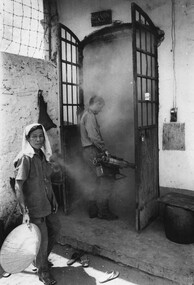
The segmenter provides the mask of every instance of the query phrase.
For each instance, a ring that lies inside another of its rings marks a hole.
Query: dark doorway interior
[[[114,212],[118,214],[119,218],[133,228],[136,223],[136,230],[141,230],[158,215],[158,209],[157,198],[159,194],[158,189],[158,81],[157,45],[160,37],[157,29],[147,15],[133,2],[132,7],[132,23],[120,24],[113,25],[96,31],[87,37],[82,42],[66,27],[61,25],[60,69],[61,79],[61,136],[62,148],[66,163],[66,190],[69,214],[87,215],[84,202],[89,191],[85,174],[79,132],[79,115],[87,104],[90,96],[95,93],[105,98],[106,105],[103,112],[99,114],[99,121],[103,137],[108,148],[111,153],[128,161],[136,167],[120,170],[127,177],[115,181],[111,202],[111,206]]]
[[[117,26],[105,28],[88,37],[82,42],[83,52],[83,79],[84,101],[87,103],[92,93],[102,96],[105,101],[105,106],[103,110],[97,117],[101,127],[101,131],[107,147],[111,154],[127,160],[131,163],[135,163],[134,115],[133,88],[132,39],[132,28],[131,24],[125,24]],[[113,210],[117,213],[121,220],[125,220],[130,224],[134,224],[135,218],[135,169],[128,168],[120,170],[126,177],[115,181],[112,191],[112,195],[111,202]]]

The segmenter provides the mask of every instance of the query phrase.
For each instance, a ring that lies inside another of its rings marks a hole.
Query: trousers
[[[58,218],[56,214],[51,214],[47,216],[40,218],[30,218],[30,221],[36,225],[37,225],[40,231],[41,235],[41,241],[40,248],[38,254],[36,258],[35,264],[38,270],[38,273],[47,272],[48,270],[48,257],[53,248],[56,241],[58,237],[60,229],[60,223]]]
[[[106,176],[107,175],[98,177],[96,171],[96,167],[93,163],[94,158],[101,152],[94,146],[88,146],[90,147],[83,148],[83,156],[86,166],[86,170],[85,168],[87,178],[87,182],[88,190],[87,196],[89,200],[96,200],[97,204],[99,204],[103,203],[109,199],[113,191],[114,177],[110,175]]]

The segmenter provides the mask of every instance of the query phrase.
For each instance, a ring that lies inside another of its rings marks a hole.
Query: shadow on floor
[[[85,271],[82,266],[76,267],[68,266],[70,267],[53,267],[51,271],[51,272],[56,280],[58,285],[62,285],[66,284],[71,285],[78,285],[82,284],[87,285],[96,285],[96,279],[88,275]]]

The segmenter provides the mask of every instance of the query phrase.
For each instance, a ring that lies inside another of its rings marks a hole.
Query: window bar
[[[77,112],[77,123],[78,121],[78,117],[79,113],[78,115],[79,107],[79,102],[80,104],[79,99],[79,86],[78,88],[79,80],[79,69],[77,64],[76,67],[76,96]],[[76,63],[78,63],[78,47],[76,47]]]
[[[143,126],[143,82],[142,84],[143,80],[141,76],[140,84],[141,82],[141,90],[138,90],[138,92],[141,92],[141,126]],[[141,29],[139,29],[139,33],[140,45],[140,58],[139,63],[140,61],[139,65],[140,63],[140,73],[142,76],[142,52],[141,54],[142,46],[142,34]],[[141,24],[141,15],[139,12],[139,21]]]
[[[153,126],[153,80],[151,80],[151,91],[150,89],[151,95],[150,93],[151,97],[151,123]],[[150,48],[150,53],[152,54],[152,34],[149,32]],[[153,77],[153,71],[152,66],[153,58],[151,54],[151,59],[150,57],[151,61],[150,63],[151,67],[150,65],[151,70],[151,74],[150,72],[151,77]]]
[[[152,120],[151,121],[152,125],[154,124],[153,115],[153,103],[154,105],[153,101],[154,97],[153,99],[153,78],[151,81],[151,116]],[[153,77],[153,62],[152,64],[153,60],[153,58],[151,55],[151,77]],[[150,44],[152,47],[152,35],[150,32]]]
[[[148,57],[147,50],[148,52],[147,45],[147,32],[145,29],[145,48],[146,56],[145,54],[146,58],[146,77],[148,77],[148,66],[149,68],[148,63]],[[148,107],[149,101],[147,101],[146,104],[146,115],[147,127],[149,124],[149,116]],[[149,92],[148,87],[148,80],[150,79],[146,78],[146,92]],[[146,24],[146,19],[145,21],[145,26]]]
[[[148,127],[148,115],[149,117],[148,111],[148,107],[149,101],[146,101],[146,122]],[[150,79],[146,78],[146,93],[148,89],[148,80]],[[146,64],[147,64],[147,63],[146,62]]]
[[[151,80],[151,119],[152,117],[151,122],[153,126],[153,103],[154,105],[153,101],[153,97],[152,99],[153,95],[152,97],[153,91],[153,80]],[[151,71],[152,73],[152,68]]]
[[[69,123],[69,117],[68,102],[68,72],[67,63],[65,67],[66,69],[66,102],[67,106],[66,104],[67,119],[67,126]],[[65,59],[67,62],[67,41],[65,41]],[[65,40],[67,40],[67,32],[65,29]]]
[[[157,125],[158,123],[158,67],[156,59],[157,59],[157,47],[156,40],[154,37],[154,52],[155,68],[155,77],[154,75],[155,81],[155,103],[156,101],[155,106],[155,121]]]
[[[72,111],[72,124],[74,124],[74,114],[73,101],[74,103],[73,98],[73,83],[72,85],[73,81],[73,66],[72,61],[73,63],[72,54],[72,44],[71,45],[70,52],[71,52],[70,56],[71,66],[71,97],[72,107],[71,105]],[[70,35],[70,41],[72,42],[72,35]]]
[[[141,86],[141,90],[138,92],[141,92],[141,126],[143,126],[143,98],[142,100],[143,96],[143,79],[141,76],[140,80]]]

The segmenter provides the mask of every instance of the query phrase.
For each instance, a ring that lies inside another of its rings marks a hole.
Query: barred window
[[[48,33],[47,25],[45,25],[45,15],[43,5],[43,0],[1,0],[1,7],[0,13],[1,23],[1,42],[0,49],[1,51],[21,55],[31,57],[44,59],[46,54],[45,41],[46,37]]]

